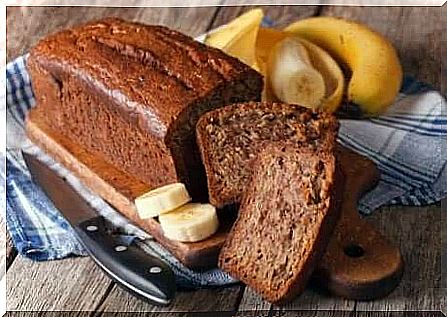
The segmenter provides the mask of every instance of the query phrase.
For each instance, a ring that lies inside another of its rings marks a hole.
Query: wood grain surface
[[[320,7],[316,6],[244,6],[244,0],[238,0],[242,4],[239,6],[231,6],[219,8],[211,25],[211,29],[224,24],[249,10],[255,8],[262,8],[268,18],[273,24],[272,26],[279,28],[284,27],[292,21],[302,18],[310,17],[318,14]],[[226,5],[229,0],[224,0],[221,5]],[[231,1],[232,5],[236,1]]]
[[[404,316],[396,310],[410,309],[420,311],[437,311],[441,306],[445,308],[445,284],[441,284],[441,233],[445,232],[441,215],[446,209],[446,202],[426,207],[404,207],[382,208],[368,218],[392,241],[396,241],[404,254],[404,259],[407,264],[401,285],[389,296],[381,300],[369,302],[348,301],[328,296],[318,289],[310,287],[304,295],[282,308],[274,307],[263,301],[249,289],[238,286],[227,288],[180,293],[175,303],[169,308],[170,314],[192,310],[239,310],[237,316],[384,316]],[[7,302],[9,310],[90,310],[89,316],[111,311],[152,311],[157,315],[159,310],[137,299],[130,297],[105,278],[88,258],[77,258],[41,263],[35,263],[18,256],[14,260],[8,270],[7,277],[8,281]],[[266,14],[274,18],[282,26],[300,17],[315,15],[328,15],[349,17],[366,23],[386,35],[397,47],[405,72],[412,74],[446,92],[447,72],[441,70],[441,64],[447,64],[447,55],[442,44],[446,42],[446,7],[419,8],[407,7],[388,8],[382,7],[287,6],[283,7],[264,7]],[[26,52],[41,37],[64,27],[107,15],[115,15],[148,23],[163,24],[194,36],[226,22],[246,9],[237,7],[167,8],[35,7],[9,7],[7,11],[7,57],[8,61]],[[436,316],[441,314],[425,312],[424,316]],[[370,313],[366,310],[384,311],[384,313]]]
[[[165,25],[193,36],[197,36],[208,30],[213,20],[217,7],[185,8],[119,8],[97,7],[7,7],[7,28],[8,32],[7,41],[7,62],[14,58],[27,52],[41,38],[45,35],[88,21],[108,16],[115,16],[130,20],[142,22],[148,24],[154,24]]]
[[[164,313],[189,312],[213,312],[236,311],[238,301],[242,291],[240,286],[225,287],[210,289],[202,289],[194,291],[184,291],[177,294],[173,304],[167,307],[156,307],[134,297],[125,291],[115,285],[103,303],[98,309],[99,312],[106,313],[120,311],[136,313],[141,313],[142,315],[147,312],[156,313]]]
[[[395,246],[393,242],[386,238],[365,218],[360,216],[357,206],[359,200],[365,193],[376,185],[380,178],[380,173],[375,164],[365,157],[339,146],[337,154],[338,161],[344,176],[344,188],[341,209],[341,214],[324,255],[314,273],[314,280],[322,287],[326,289],[332,294],[348,299],[365,300],[371,300],[384,297],[394,290],[401,280],[404,264],[400,250]]]
[[[1,245],[0,250],[0,280],[3,278],[7,270],[15,258],[17,252],[14,247],[12,242],[11,237],[7,230],[5,220],[3,217],[0,217],[0,241]]]
[[[88,311],[95,310],[110,290],[112,283],[110,279],[104,275],[93,261],[88,258],[71,258],[60,261],[38,262],[34,262],[26,258],[19,256],[15,260],[9,269],[7,275],[7,310],[16,311]]]
[[[401,207],[391,207],[383,208],[380,215],[375,215],[372,220],[378,227],[382,228],[390,239],[400,245],[406,262],[403,279],[397,289],[386,298],[368,302],[361,302],[357,303],[357,309],[362,311],[375,310],[389,310],[398,311],[439,309],[441,297],[441,241],[440,237],[442,232],[441,221],[442,214],[438,205],[418,208],[407,208],[404,221],[402,221]]]
[[[12,240],[6,226],[5,219],[2,217],[0,217],[0,229],[1,239],[0,243],[2,244],[0,256],[1,265],[0,270],[0,280],[3,275],[9,267],[12,262],[17,254],[17,252],[13,246]]]

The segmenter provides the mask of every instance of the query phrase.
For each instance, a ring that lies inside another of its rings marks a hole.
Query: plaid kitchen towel
[[[173,269],[181,286],[192,287],[214,286],[230,284],[236,281],[218,269],[199,272],[194,272],[186,268],[147,234],[133,225],[101,199],[82,185],[73,175],[34,145],[24,135],[23,125],[25,114],[34,104],[34,100],[29,77],[25,67],[26,57],[20,57],[8,65],[6,70],[7,104],[1,110],[7,117],[7,128],[8,140],[6,153],[0,152],[0,158],[7,161],[7,171],[2,171],[1,177],[6,180],[6,188],[0,188],[7,193],[6,223],[15,245],[20,253],[35,260],[59,259],[71,255],[85,255],[84,251],[73,235],[73,231],[41,190],[32,181],[21,156],[22,150],[32,153],[67,179],[94,208],[122,230],[123,235],[138,239],[140,246],[148,252],[154,253],[167,262]],[[447,151],[447,125],[446,102],[445,97],[430,87],[406,76],[401,91],[394,105],[383,115],[377,118],[360,120],[341,120],[339,142],[349,148],[372,159],[378,166],[382,173],[381,179],[377,187],[364,196],[360,202],[361,213],[368,214],[380,206],[387,204],[414,205],[418,206],[438,201],[447,195],[447,173],[446,169]]]

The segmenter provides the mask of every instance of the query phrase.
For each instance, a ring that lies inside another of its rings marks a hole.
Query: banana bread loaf
[[[150,26],[109,18],[54,34],[42,40],[31,50],[27,65],[31,76],[38,107],[46,114],[46,124],[52,129],[74,140],[81,146],[102,156],[113,165],[138,177],[152,187],[157,187],[174,182],[184,182],[194,198],[206,191],[205,175],[195,140],[195,125],[199,117],[205,112],[232,102],[259,100],[262,88],[262,76],[241,62],[216,49],[208,47],[183,34],[161,26]]]
[[[219,267],[251,287],[267,300],[275,304],[284,303],[303,291],[314,268],[324,252],[339,214],[340,197],[342,192],[341,179],[336,173],[335,154],[328,152],[314,151],[308,148],[303,148],[291,143],[276,142],[266,146],[256,159],[251,179],[243,196],[238,217],[219,255]]]
[[[247,185],[251,172],[253,161],[266,142],[288,140],[295,142],[298,146],[313,148],[324,148],[329,151],[334,147],[338,126],[338,122],[334,116],[327,113],[314,111],[300,106],[281,103],[265,103],[249,102],[247,103],[230,105],[210,112],[200,118],[196,127],[198,143],[207,174],[209,197],[211,203],[217,207],[240,202],[241,196]]]

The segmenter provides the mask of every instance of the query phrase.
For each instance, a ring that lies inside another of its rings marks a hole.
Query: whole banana
[[[298,21],[285,28],[286,32],[302,37],[318,45],[332,54],[335,58],[349,67],[352,72],[347,91],[347,99],[360,106],[366,112],[370,114],[381,113],[394,102],[402,83],[402,68],[396,51],[390,42],[378,33],[365,26],[355,22],[333,17],[315,17]]]

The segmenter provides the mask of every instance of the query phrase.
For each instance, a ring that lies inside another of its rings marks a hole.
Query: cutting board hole
[[[363,248],[361,246],[354,244],[350,244],[344,248],[344,253],[348,256],[353,258],[357,258],[363,256],[365,252]]]

